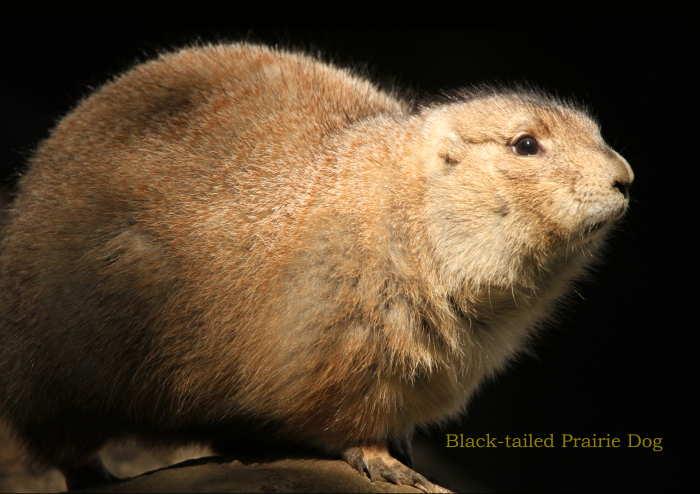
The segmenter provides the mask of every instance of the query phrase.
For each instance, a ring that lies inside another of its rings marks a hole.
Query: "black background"
[[[635,173],[630,212],[610,243],[605,263],[590,281],[581,283],[559,322],[550,326],[536,346],[537,357],[524,357],[480,392],[471,403],[466,418],[420,441],[442,465],[495,491],[638,491],[691,490],[696,481],[695,366],[697,318],[691,313],[697,282],[696,260],[691,251],[697,229],[694,183],[697,163],[697,127],[690,117],[698,110],[691,80],[697,69],[695,42],[688,36],[658,32],[559,33],[533,35],[525,32],[437,31],[105,31],[96,32],[3,32],[0,36],[2,114],[0,120],[0,174],[6,185],[34,146],[46,136],[53,123],[94,87],[140,60],[154,56],[159,51],[197,40],[247,40],[303,48],[342,65],[366,68],[376,81],[410,88],[421,96],[480,82],[528,81],[564,96],[574,95],[589,104],[600,120],[604,138],[629,161]],[[555,449],[446,449],[445,432],[474,437],[519,437],[531,433],[536,437],[555,436]],[[561,448],[562,433],[582,437],[620,437],[623,447],[604,449]],[[662,439],[663,452],[626,447],[628,434]]]

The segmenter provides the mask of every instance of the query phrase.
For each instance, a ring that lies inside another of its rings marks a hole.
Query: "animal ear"
[[[447,167],[452,167],[459,163],[464,158],[465,152],[465,144],[461,138],[455,133],[449,133],[441,139],[437,147],[437,154]]]

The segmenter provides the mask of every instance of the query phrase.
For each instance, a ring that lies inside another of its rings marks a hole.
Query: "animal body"
[[[107,440],[131,436],[155,443],[207,442],[220,452],[247,432],[339,454],[373,479],[433,488],[427,480],[394,458],[389,449],[404,459],[414,428],[458,416],[477,387],[519,351],[576,277],[594,260],[611,225],[625,213],[633,174],[625,160],[602,141],[597,124],[578,107],[532,90],[483,88],[462,92],[437,103],[415,107],[358,76],[305,56],[246,43],[184,49],[138,66],[95,91],[62,120],[34,154],[6,216],[0,242],[0,412],[37,461],[63,469],[71,487],[90,485],[103,476],[95,454]]]

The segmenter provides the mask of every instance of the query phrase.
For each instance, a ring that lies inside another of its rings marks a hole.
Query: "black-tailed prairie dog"
[[[151,443],[208,442],[221,451],[245,431],[339,455],[374,479],[434,488],[427,480],[389,455],[404,458],[414,428],[458,416],[475,389],[520,350],[576,277],[594,260],[611,225],[625,213],[633,174],[625,160],[602,141],[597,124],[582,109],[532,90],[483,88],[461,92],[438,103],[415,106],[359,77],[306,56],[244,43],[186,49],[140,65],[95,91],[62,120],[34,154],[6,216],[0,242],[0,411],[37,461],[64,470],[72,487],[90,485],[102,474],[95,452],[108,440],[133,435]]]

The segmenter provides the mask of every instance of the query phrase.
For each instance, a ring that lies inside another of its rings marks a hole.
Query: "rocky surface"
[[[399,486],[382,482],[373,482],[359,474],[344,461],[306,458],[289,458],[267,461],[245,463],[220,457],[209,457],[189,461],[142,475],[125,481],[85,492],[117,493],[122,492],[242,492],[262,493],[275,492],[342,492],[375,493],[405,492],[418,493],[423,491],[407,486]]]
[[[400,486],[383,482],[373,482],[361,475],[343,461],[308,457],[258,458],[241,461],[230,458],[211,456],[211,449],[200,447],[182,448],[164,451],[145,449],[132,442],[110,444],[101,453],[104,463],[111,472],[120,477],[126,477],[123,481],[83,492],[310,492],[356,492],[360,493],[383,492],[423,492],[410,486]],[[13,441],[6,427],[0,422],[0,492],[56,492],[65,491],[66,487],[63,475],[55,469],[41,470],[29,462],[19,446]]]

